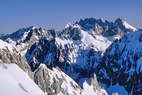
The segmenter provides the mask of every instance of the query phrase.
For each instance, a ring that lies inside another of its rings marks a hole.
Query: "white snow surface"
[[[0,76],[1,74],[0,81],[0,95],[45,95],[35,83],[31,80],[27,74],[23,71],[15,64],[0,64]]]
[[[106,91],[103,89],[98,90],[94,90],[93,86],[88,84],[86,81],[85,81],[83,85],[83,91],[82,95],[107,95]]]
[[[111,43],[111,42],[104,37],[100,35],[95,35],[95,37],[94,37],[86,31],[84,31],[82,30],[83,37],[81,41],[85,44],[85,46],[89,47],[93,46],[93,47],[96,51],[100,51],[104,52],[109,46]]]

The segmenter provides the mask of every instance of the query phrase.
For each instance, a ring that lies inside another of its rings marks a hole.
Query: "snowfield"
[[[1,74],[0,81],[0,95],[45,95],[35,83],[31,80],[27,74],[23,71],[15,64],[0,64],[0,76]]]

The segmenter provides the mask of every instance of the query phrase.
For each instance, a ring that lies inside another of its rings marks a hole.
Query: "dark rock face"
[[[81,30],[78,25],[73,25],[75,26],[70,26],[67,28],[63,30],[64,31],[60,33],[62,34],[58,35],[67,39],[76,40],[81,40],[83,35],[81,31]]]
[[[31,48],[27,51],[26,56],[27,60],[31,67],[31,68],[33,71],[38,68],[39,64],[43,63],[47,65],[48,65],[49,68],[55,66],[56,63],[58,63],[58,56],[59,52],[57,48],[57,46],[55,40],[56,39],[52,39],[48,40],[45,38],[43,38],[39,40],[40,41],[31,46]]]
[[[83,35],[82,35],[80,30],[77,28],[76,28],[70,31],[71,36],[70,34],[70,37],[74,40],[81,40],[81,39]]]
[[[74,77],[73,75],[75,74],[71,73],[72,71],[69,72],[69,75],[73,77],[72,78],[78,82],[79,80],[79,78],[89,77],[87,78],[91,77],[89,78],[93,77],[94,73],[97,69],[98,64],[100,63],[102,59],[101,60],[101,56],[102,58],[101,53],[97,52],[92,49],[87,49],[89,50],[83,50],[78,53],[80,55],[76,58],[76,62],[75,64],[71,64],[72,69],[73,67],[74,73],[78,74],[78,76]]]
[[[78,22],[76,23],[82,26],[84,28],[82,29],[88,30],[93,29],[96,24],[103,26],[105,26],[107,24],[111,25],[113,23],[110,23],[106,21],[106,23],[101,19],[89,18],[85,18],[87,19],[81,20]]]

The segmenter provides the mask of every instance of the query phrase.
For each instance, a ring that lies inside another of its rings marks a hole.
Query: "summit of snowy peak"
[[[132,31],[136,31],[139,30],[128,23],[128,22],[120,18],[119,18],[117,19],[116,19],[114,23],[115,25],[121,27],[119,28],[124,28]]]

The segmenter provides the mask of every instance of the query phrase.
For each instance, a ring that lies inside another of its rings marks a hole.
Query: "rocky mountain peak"
[[[88,18],[84,19],[82,19],[78,22],[75,23],[78,24],[85,30],[89,30],[94,28],[93,27],[97,24],[101,25],[105,25],[106,23],[106,21],[102,19]]]
[[[137,29],[129,24],[127,23],[128,22],[120,18],[119,18],[115,20],[114,24],[120,28],[123,29],[127,29],[127,31],[137,31]]]

